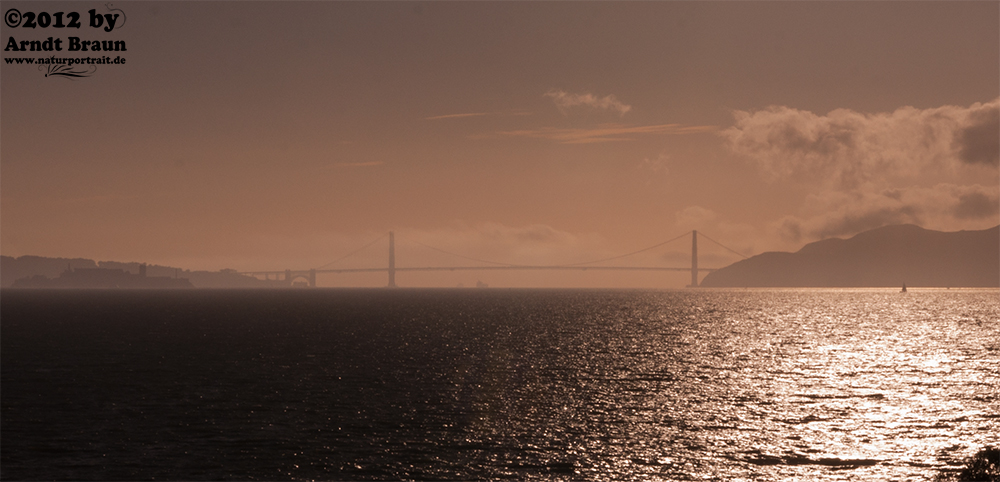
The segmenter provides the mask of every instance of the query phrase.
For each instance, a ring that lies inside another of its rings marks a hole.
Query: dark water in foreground
[[[891,290],[705,291],[472,290],[293,290],[285,291],[57,292],[3,291],[0,366],[0,479],[269,479],[397,479],[834,480],[926,480],[1000,437],[1000,291],[958,290],[895,292]]]

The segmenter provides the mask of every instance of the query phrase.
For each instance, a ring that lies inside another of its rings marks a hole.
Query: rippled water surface
[[[886,290],[631,291],[471,290],[304,290],[300,291],[50,292],[2,292],[0,477],[4,479],[513,479],[674,480],[926,480],[1000,437],[1000,297],[998,290]]]

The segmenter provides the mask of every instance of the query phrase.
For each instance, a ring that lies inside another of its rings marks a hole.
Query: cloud
[[[430,117],[426,117],[425,120],[435,120],[444,119],[461,118],[474,117],[485,116],[489,113],[461,113],[459,114],[451,114],[434,116]]]
[[[961,160],[970,164],[982,164],[997,167],[1000,163],[1000,110],[995,103],[984,105],[971,111],[968,118],[969,125],[961,130],[956,139],[956,146]]]
[[[631,141],[636,139],[631,135],[679,135],[709,132],[715,130],[715,126],[686,126],[679,124],[664,124],[658,125],[636,126],[617,124],[606,124],[593,128],[558,128],[548,127],[509,131],[500,131],[494,134],[474,136],[471,138],[522,137],[535,138],[551,140],[564,144],[574,144]]]
[[[543,95],[552,98],[553,102],[564,114],[567,109],[578,106],[589,107],[594,109],[617,112],[621,116],[631,110],[631,106],[620,102],[614,95],[610,95],[600,98],[590,93],[580,94],[573,94],[560,90],[552,90]]]
[[[529,116],[534,114],[530,111],[516,110],[513,111],[493,112],[459,113],[455,114],[438,115],[438,116],[425,117],[424,120],[433,120],[450,119],[475,117],[492,116]]]
[[[1000,161],[1000,98],[987,103],[976,103],[967,107],[947,106],[925,109],[903,107],[889,113],[866,114],[840,108],[823,115],[777,105],[758,112],[735,111],[735,126],[720,132],[731,150],[755,163],[765,175],[773,180],[789,180],[807,187],[810,192],[795,211],[771,223],[768,230],[775,244],[786,246],[831,237],[848,237],[860,232],[888,225],[910,223],[937,230],[982,229],[1000,223],[1000,186],[974,184],[973,177],[985,169],[995,173]]]
[[[970,193],[959,195],[957,204],[954,207],[954,214],[956,218],[963,219],[974,219],[995,218],[1000,212],[1000,197],[983,192],[970,192]]]
[[[847,237],[863,231],[894,224],[916,224],[926,228],[947,231],[963,229],[981,229],[1000,223],[1000,186],[962,185],[942,183],[929,187],[914,186],[889,189],[877,192],[867,191],[823,191],[808,196],[798,215],[785,216],[771,225],[771,230],[787,242],[797,243],[832,237]]]
[[[704,229],[705,226],[714,225],[719,216],[714,211],[698,206],[688,206],[675,214],[675,226],[684,230],[699,229]]]
[[[865,114],[846,109],[838,109],[822,116],[806,111],[776,105],[758,112],[735,111],[735,126],[721,132],[731,150],[752,159],[771,178],[823,183],[843,189],[854,188],[867,183],[878,183],[888,179],[910,177],[937,169],[953,169],[958,166],[973,164],[997,167],[1000,141],[1000,98],[986,104],[976,103],[969,107],[948,106],[926,109],[903,107],[891,113]]]
[[[878,205],[880,203],[871,203],[873,204],[849,206],[852,208],[835,212],[828,216],[819,218],[825,222],[810,231],[811,237],[822,239],[833,237],[849,236],[861,232],[888,225],[909,224],[921,224],[921,210],[918,206],[903,204]],[[814,219],[813,225],[817,224]]]
[[[669,166],[670,156],[664,152],[662,152],[655,158],[645,158],[638,163],[637,169],[652,176],[661,175],[667,175],[670,171]],[[647,183],[651,181],[653,177],[647,177]]]

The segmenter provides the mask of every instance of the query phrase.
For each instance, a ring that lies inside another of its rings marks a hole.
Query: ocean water
[[[318,289],[258,291],[4,291],[0,296],[0,473],[2,480],[472,480],[491,479],[602,480],[928,480],[984,446],[1000,442],[1000,292],[992,290],[690,290],[685,291]]]

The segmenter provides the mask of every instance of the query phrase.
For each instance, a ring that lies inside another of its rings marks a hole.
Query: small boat
[[[907,292],[907,289],[905,283],[902,286],[901,292],[903,292],[903,293]]]

